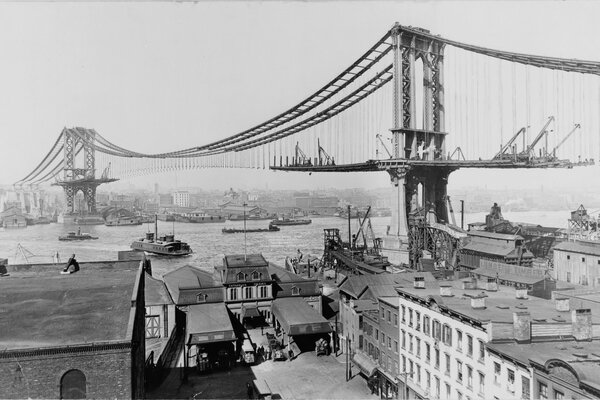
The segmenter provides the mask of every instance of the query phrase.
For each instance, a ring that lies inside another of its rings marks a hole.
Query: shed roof
[[[189,334],[188,344],[198,344],[236,340],[236,336],[225,304],[221,303],[206,303],[208,304],[190,305],[188,311],[187,333]]]
[[[596,256],[600,256],[600,243],[596,243],[587,241],[577,241],[573,242],[569,241],[564,241],[554,246],[554,250],[564,251],[591,255]]]
[[[292,336],[296,335],[322,333],[328,333],[332,331],[328,321],[314,308],[301,298],[280,298],[274,300],[272,304],[272,313],[281,324],[284,330],[287,334]]]
[[[165,305],[174,304],[172,299],[165,284],[162,280],[155,278],[150,275],[146,274],[145,289],[145,306],[161,305]]]

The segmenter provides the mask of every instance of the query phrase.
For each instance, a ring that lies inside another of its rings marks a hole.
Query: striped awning
[[[352,362],[360,369],[362,373],[368,377],[370,377],[374,374],[377,369],[376,363],[372,360],[365,354],[361,352],[356,352],[352,358]]]

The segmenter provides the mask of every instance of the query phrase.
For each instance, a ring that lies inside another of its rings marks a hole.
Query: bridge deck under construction
[[[340,264],[344,267],[360,274],[377,274],[386,273],[385,269],[372,266],[362,261],[354,259],[348,256],[345,251],[337,250],[333,250],[329,252],[333,257],[337,259]]]

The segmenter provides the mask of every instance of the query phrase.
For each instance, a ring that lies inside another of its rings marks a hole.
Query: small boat
[[[143,251],[150,254],[154,254],[166,256],[185,256],[193,253],[191,247],[185,242],[179,240],[175,240],[174,234],[171,234],[158,237],[157,230],[157,218],[155,218],[155,232],[147,232],[145,237],[135,241],[130,246],[130,248],[137,251]]]
[[[285,218],[281,219],[274,219],[272,222],[273,225],[280,226],[303,225],[306,225],[311,224],[312,220],[308,219],[298,219],[288,218]]]
[[[63,241],[70,241],[85,240],[89,240],[98,239],[98,237],[97,236],[93,236],[88,233],[82,233],[80,229],[79,228],[77,232],[68,232],[67,235],[60,236],[59,235],[58,240]]]
[[[222,229],[222,233],[242,233],[247,232],[245,233],[264,232],[271,232],[280,231],[280,228],[270,223],[268,227],[269,228],[248,229],[225,228]]]

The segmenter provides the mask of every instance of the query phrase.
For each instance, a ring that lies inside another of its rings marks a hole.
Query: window
[[[585,257],[582,257],[581,260],[583,262],[585,262]]]
[[[386,342],[386,337],[385,333],[382,332],[381,335],[381,343],[383,343],[384,347]]]
[[[409,370],[411,377],[414,377],[414,364],[412,360],[410,360],[409,363]]]
[[[429,371],[426,371],[425,389],[428,391],[429,391],[431,384],[431,375]]]
[[[462,400],[463,396],[461,392],[457,390],[457,397],[456,395],[457,400]]]
[[[461,331],[457,329],[456,331],[457,337],[457,350],[460,352],[462,352],[462,331]]]
[[[398,341],[394,340],[394,352],[397,353],[398,353],[399,348],[398,343]]]
[[[470,357],[472,357],[473,353],[473,338],[471,335],[467,335],[467,355]]]
[[[251,299],[253,296],[253,287],[245,287],[244,290],[244,298],[247,299]]]
[[[393,365],[393,369],[392,373],[395,375],[397,375],[399,371],[398,368],[398,361],[394,360]]]
[[[293,287],[292,288],[292,295],[300,295],[301,289],[295,286]]]
[[[420,331],[421,327],[420,313],[416,311],[415,312],[415,329],[418,331]]]
[[[386,370],[391,370],[392,366],[392,360],[390,356],[388,356],[387,359]]]
[[[485,345],[483,341],[479,340],[479,361],[484,362],[485,358]]]
[[[402,356],[402,371],[405,372],[406,372],[406,357],[404,356]]]
[[[260,286],[260,297],[263,298],[268,297],[268,287],[266,286]]]
[[[570,255],[567,255],[567,260],[570,260]]]
[[[379,330],[377,329],[375,329],[375,340],[378,341],[379,339]]]
[[[421,380],[421,368],[419,364],[417,364],[416,367],[416,382],[420,384]]]
[[[394,313],[394,326],[397,327],[398,325],[398,314]]]
[[[472,388],[473,378],[473,373],[472,366],[471,368],[468,364],[467,366],[467,387]]]
[[[462,382],[463,378],[462,367],[462,362],[457,360],[456,364],[457,366],[457,378],[458,382]]]
[[[380,308],[380,317],[381,319],[385,319],[385,311],[382,305]]]
[[[507,387],[510,392],[514,392],[515,390],[514,386],[515,380],[515,374],[513,370],[509,369],[507,369],[508,381],[508,385]]]
[[[443,325],[442,336],[442,340],[446,345],[451,346],[452,344],[452,329],[449,325],[445,324]]]
[[[446,399],[449,400],[451,399],[451,389],[450,385],[446,383],[445,385],[446,389]]]
[[[237,300],[238,296],[238,292],[237,288],[230,288],[229,291],[230,297],[229,295],[230,300]]]
[[[440,396],[440,379],[437,377],[435,377],[435,395],[438,399]]]
[[[392,350],[391,349],[392,347],[391,342],[392,342],[390,337],[388,335],[388,349]]]
[[[416,338],[416,339],[416,355],[419,359],[420,357],[421,340],[422,339]]]
[[[427,335],[430,335],[430,317],[428,316],[424,316],[423,319],[423,333]]]
[[[387,310],[387,322],[390,323],[391,323],[391,314],[389,310]]]
[[[406,334],[404,330],[402,330],[401,333],[401,345],[402,349],[406,349]]]
[[[146,327],[145,338],[159,338],[161,333],[160,322],[160,315],[146,315],[145,320]]]
[[[412,353],[413,351],[413,335],[411,334],[409,334],[409,353]]]
[[[522,399],[526,400],[530,399],[530,382],[529,378],[525,377],[522,376]]]
[[[484,393],[485,385],[485,375],[482,373],[480,372],[478,373],[479,377],[479,393]]]
[[[445,373],[448,375],[450,375],[450,371],[451,359],[449,354],[447,353],[445,353]]]
[[[494,363],[494,382],[495,384],[499,384],[500,382],[501,366],[499,363],[495,362]]]
[[[556,400],[560,400],[564,399],[564,393],[561,392],[557,390],[554,390],[554,399]]]
[[[571,282],[571,273],[569,272],[567,272],[566,280],[567,282]]]
[[[245,278],[245,274],[241,272],[240,271],[237,275],[237,281],[243,281],[247,280]]]
[[[62,377],[60,383],[60,399],[85,399],[87,394],[86,393],[86,377],[82,371],[78,370],[70,370],[65,373]]]
[[[409,326],[413,327],[413,310],[409,308]]]
[[[252,274],[252,280],[259,280],[261,274],[260,274],[256,271],[255,270]]]
[[[402,323],[406,323],[406,310],[405,306],[401,306],[401,313],[402,319]]]
[[[196,296],[196,301],[197,303],[201,303],[206,302],[206,300],[208,296],[206,294],[198,293]]]
[[[440,340],[441,338],[441,325],[439,321],[435,320],[433,320],[432,332],[432,336],[437,340]]]
[[[440,354],[439,349],[435,349],[435,368],[438,369],[439,369],[440,359]]]
[[[426,362],[429,363],[430,361],[430,351],[431,347],[429,343],[425,343],[425,354]]]
[[[547,385],[541,382],[538,383],[539,398],[542,399],[548,399],[548,390]]]

